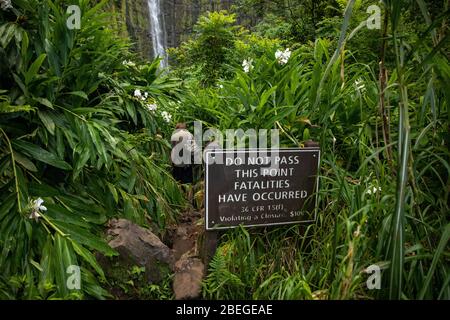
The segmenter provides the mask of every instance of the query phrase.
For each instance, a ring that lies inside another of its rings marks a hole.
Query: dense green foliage
[[[195,89],[186,102],[184,119],[203,119],[206,125],[223,129],[233,128],[278,129],[282,132],[282,145],[286,147],[298,146],[310,138],[320,142],[322,153],[318,216],[317,223],[306,228],[297,227],[227,232],[212,264],[204,290],[205,297],[242,299],[251,298],[328,298],[337,299],[360,298],[449,298],[449,253],[446,247],[449,237],[449,120],[449,59],[441,49],[446,43],[446,24],[438,30],[430,28],[424,33],[411,27],[405,28],[413,13],[396,2],[386,2],[384,16],[388,30],[370,30],[357,25],[350,29],[350,12],[353,2],[349,1],[340,38],[319,39],[299,46],[285,65],[278,62],[273,47],[254,59],[250,71],[235,64],[235,76],[220,82],[219,88]],[[364,270],[373,263],[383,268],[382,290],[367,290]],[[372,51],[374,41],[386,47],[386,54]],[[389,78],[379,76],[379,63],[382,59]],[[373,38],[361,44],[359,34],[370,34]],[[433,26],[442,26],[443,15],[437,17]],[[428,14],[424,11],[423,21],[430,21]],[[385,32],[390,36],[384,39],[381,32]],[[359,54],[352,54],[353,47]]]
[[[151,228],[161,235],[186,207],[181,191],[168,172],[168,138],[175,120],[202,121],[204,128],[233,129],[279,129],[282,147],[301,147],[310,138],[320,143],[322,153],[316,224],[252,229],[240,228],[223,233],[203,287],[204,299],[450,299],[450,253],[447,248],[450,235],[450,121],[449,12],[448,1],[377,1],[380,8],[380,28],[367,29],[368,7],[374,3],[366,0],[275,1],[235,0],[231,15],[225,11],[205,13],[197,22],[190,40],[171,50],[171,68],[160,73],[158,61],[140,61],[117,31],[107,28],[106,0],[93,7],[87,0],[76,1],[83,10],[81,30],[67,30],[64,1],[16,0],[12,10],[0,10],[0,299],[101,298],[111,297],[105,289],[115,285],[106,278],[94,255],[98,252],[111,256],[116,254],[105,242],[102,232],[109,217],[124,217]],[[134,297],[171,298],[168,278],[161,287],[130,284],[130,280],[142,281],[139,268],[128,271],[126,290]],[[66,270],[69,265],[82,265],[82,291],[66,289]],[[368,290],[366,269],[374,263],[382,268],[382,290]],[[47,210],[32,208],[41,197]]]
[[[224,11],[219,12],[209,12],[199,18],[198,22],[194,27],[194,36],[188,41],[181,44],[179,48],[173,48],[169,50],[176,66],[173,71],[178,76],[188,81],[193,81],[203,87],[215,86],[219,80],[228,79],[232,78],[234,74],[233,67],[241,63],[245,58],[262,54],[267,50],[274,48],[278,42],[276,39],[271,39],[260,37],[255,34],[249,34],[247,30],[236,25],[236,19],[234,14],[228,14]]]
[[[100,12],[102,4],[92,8],[87,1],[79,1],[83,14],[81,30],[67,30],[65,8],[59,2],[41,1],[15,1],[13,11],[6,12],[0,11],[0,88],[0,226],[0,297],[33,298],[69,297],[71,293],[66,286],[66,270],[69,265],[81,265],[83,278],[81,296],[101,298],[108,296],[96,279],[107,281],[93,254],[94,250],[110,256],[116,254],[101,238],[102,225],[111,217],[121,216],[142,224],[150,225],[163,232],[166,224],[176,218],[176,210],[183,206],[183,200],[176,184],[166,171],[168,142],[162,138],[171,128],[161,117],[159,109],[173,108],[178,91],[178,82],[158,74],[157,63],[139,66],[123,62],[134,58],[127,49],[127,44],[104,26],[108,14]],[[29,219],[32,210],[32,201],[42,197],[46,209],[36,221]],[[136,88],[150,93],[146,102],[132,94]],[[157,104],[159,110],[153,113],[146,108],[148,103]],[[71,294],[80,297],[75,289]]]

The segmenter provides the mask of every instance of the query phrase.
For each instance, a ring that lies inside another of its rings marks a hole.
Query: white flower
[[[382,190],[381,187],[372,186],[368,186],[370,187],[366,190],[366,194],[367,194],[371,195],[376,193]]]
[[[223,85],[221,84],[219,84],[219,88],[222,89],[223,89]]]
[[[275,57],[280,65],[283,65],[287,63],[290,57],[292,52],[291,52],[289,48],[286,48],[285,51],[277,50],[275,54]]]
[[[13,9],[13,7],[11,3],[11,0],[0,0],[0,5],[1,9],[5,11],[9,9]]]
[[[146,104],[147,109],[152,112],[156,111],[157,109],[157,105],[155,104]]]
[[[33,210],[38,211],[45,211],[48,209],[44,206],[41,205],[45,202],[44,201],[43,199],[39,197],[39,198],[33,201]]]
[[[242,64],[243,69],[245,73],[247,73],[253,69],[253,64],[252,66],[253,60],[251,59],[245,59]]]
[[[162,111],[161,114],[164,120],[168,123],[170,123],[171,119],[172,119],[172,115],[170,114],[166,111]]]
[[[44,201],[43,199],[39,197],[39,198],[33,201],[32,206],[32,211],[29,217],[29,219],[33,219],[38,222],[38,218],[41,217],[41,211],[47,211],[47,209],[46,207],[42,205]]]
[[[135,97],[143,101],[147,99],[149,95],[148,92],[146,92],[142,93],[139,89],[136,89],[134,92],[134,97]]]
[[[142,99],[142,95],[140,90],[138,89],[137,88],[134,92],[134,96],[138,98]]]
[[[133,62],[128,60],[125,60],[121,63],[125,66],[131,67],[135,67],[137,65]]]

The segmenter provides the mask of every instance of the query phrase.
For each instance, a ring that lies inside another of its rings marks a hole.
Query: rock
[[[118,251],[120,260],[118,264],[130,267],[136,265],[145,268],[147,280],[152,283],[161,281],[165,272],[173,270],[174,262],[174,257],[172,251],[154,234],[149,230],[141,227],[125,219],[112,219],[109,223],[108,235],[112,236],[112,240],[108,242],[111,247]]]
[[[194,299],[199,297],[201,293],[201,288],[202,280],[204,276],[205,268],[203,263],[199,258],[190,256],[190,252],[187,252],[176,262],[175,267],[175,274],[173,282],[173,288],[175,296],[175,299]]]

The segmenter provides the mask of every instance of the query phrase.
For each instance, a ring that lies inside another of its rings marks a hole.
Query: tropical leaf
[[[17,148],[23,152],[38,161],[40,161],[61,169],[66,170],[71,170],[72,168],[68,163],[60,159],[54,154],[34,144],[21,140],[16,140],[12,142],[13,146]]]

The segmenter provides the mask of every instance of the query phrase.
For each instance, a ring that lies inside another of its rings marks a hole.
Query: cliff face
[[[133,42],[135,51],[144,57],[152,57],[152,40],[150,32],[149,10],[148,7],[147,0],[112,0],[110,3],[110,9],[117,17],[117,26],[120,32],[124,36],[129,36]]]
[[[166,47],[175,47],[187,39],[200,15],[208,11],[230,10],[234,0],[160,0],[163,21],[165,28],[165,37]],[[123,35],[131,38],[134,44],[134,50],[144,57],[153,57],[152,44],[152,40],[150,32],[149,10],[147,0],[112,0],[110,4],[110,10],[118,15],[118,28]]]
[[[167,42],[167,47],[175,47],[187,39],[192,30],[195,23],[200,15],[208,11],[229,10],[234,1],[230,0],[164,0],[163,8],[162,9],[164,16],[166,28]]]

